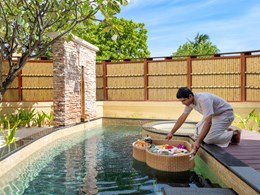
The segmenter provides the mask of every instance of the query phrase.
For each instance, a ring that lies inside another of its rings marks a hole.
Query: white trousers
[[[215,116],[212,117],[212,123],[209,131],[203,141],[208,144],[214,144],[219,146],[220,147],[227,147],[229,144],[233,135],[233,131],[229,131],[227,130],[230,126],[232,123],[234,119],[234,115],[233,111],[227,111],[219,115]],[[204,124],[204,122],[202,119],[196,126],[195,133],[194,133],[196,138],[198,137],[201,131]]]

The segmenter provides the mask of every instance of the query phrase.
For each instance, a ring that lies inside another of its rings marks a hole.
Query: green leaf
[[[173,52],[173,56],[181,56],[200,55],[206,55],[201,57],[207,57],[206,54],[214,54],[219,52],[219,49],[214,45],[212,43],[209,39],[209,36],[206,34],[201,34],[197,33],[196,38],[195,36],[194,41],[189,40],[185,43],[182,45],[180,45],[176,52]]]

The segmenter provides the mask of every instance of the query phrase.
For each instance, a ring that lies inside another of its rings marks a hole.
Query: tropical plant
[[[54,115],[53,117],[53,112],[48,113],[50,114],[44,113],[45,117],[45,121],[48,126],[51,126],[53,121]]]
[[[256,122],[258,129],[257,129],[259,133],[260,131],[260,113],[256,114],[255,112],[254,115],[254,121]]]
[[[43,112],[37,112],[37,113],[33,119],[33,120],[39,128],[40,127],[41,127],[45,119],[46,114],[44,113],[46,112],[41,111]]]
[[[11,122],[7,121],[8,126],[6,131],[4,128],[0,127],[0,129],[2,133],[4,138],[5,144],[9,146],[11,144],[15,142],[16,142],[16,138],[15,137],[17,130],[18,124],[19,126],[20,121],[18,121],[11,127],[10,123]],[[7,130],[7,134],[6,132]]]
[[[52,0],[48,1],[44,0],[5,0],[0,2],[0,78],[4,79],[0,84],[0,101],[7,89],[18,75],[18,73],[24,66],[29,59],[41,56],[56,42],[61,38],[65,38],[67,40],[71,40],[73,37],[71,33],[72,29],[78,24],[83,23],[85,27],[96,21],[104,22],[108,25],[107,30],[114,34],[119,30],[113,23],[113,19],[118,12],[119,14],[122,5],[127,5],[128,1],[126,0],[94,0],[88,1],[66,0]],[[6,76],[2,77],[2,69],[3,65],[8,66]],[[20,56],[16,62],[12,59],[18,54]],[[100,19],[95,17],[100,15]],[[7,63],[3,63],[5,59]]]
[[[246,117],[242,117],[236,113],[235,112],[235,116],[238,121],[238,122],[235,123],[241,128],[244,129],[253,130],[253,126],[250,122],[253,120],[255,120],[255,109],[251,111]]]
[[[7,117],[3,115],[1,116],[0,117],[0,127],[2,128],[6,128],[7,126],[7,121],[6,123]]]
[[[22,121],[20,122],[24,125],[23,126],[29,127],[28,128],[31,126],[31,122],[32,122],[35,115],[35,109],[31,109],[33,110],[19,110],[19,111],[18,115],[20,120]]]
[[[12,114],[8,114],[6,117],[5,123],[6,123],[5,127],[7,127],[7,120],[12,128],[19,120],[20,122],[18,125],[19,128],[22,123],[19,115],[20,114],[10,113]]]
[[[215,54],[219,52],[219,49],[209,40],[209,36],[206,34],[201,34],[197,33],[196,38],[195,36],[194,41],[189,40],[184,44],[180,46],[179,47],[176,52],[173,53],[173,56],[186,56],[201,55],[205,55],[200,57],[208,57],[204,54]]]

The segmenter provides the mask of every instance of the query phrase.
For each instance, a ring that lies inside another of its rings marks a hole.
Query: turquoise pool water
[[[161,188],[169,186],[174,187],[190,187],[194,188],[201,187],[212,187],[217,186],[200,175],[199,168],[195,168],[196,171],[190,171],[179,173],[169,173],[157,171],[150,168],[144,163],[139,162],[133,159],[131,145],[136,139],[141,138],[141,127],[129,126],[107,126],[95,128],[88,132],[78,133],[68,137],[60,139],[33,155],[26,161],[6,175],[4,180],[0,180],[0,194],[13,195],[19,194],[34,195],[55,195],[66,194],[67,195],[85,194],[161,194]],[[205,169],[203,164],[202,169]]]

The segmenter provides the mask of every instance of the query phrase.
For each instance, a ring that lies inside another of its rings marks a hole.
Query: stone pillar
[[[85,114],[92,116],[96,116],[96,53],[98,50],[98,48],[83,40],[79,38],[74,36],[73,40],[69,42],[64,41],[66,40],[61,39],[56,42],[53,47],[53,83],[54,91],[53,89],[54,109],[54,121],[56,126],[62,126],[76,123],[81,121],[81,90],[80,92],[81,72],[83,66],[84,68],[85,92]]]

